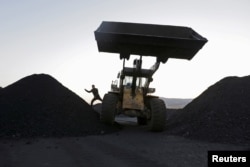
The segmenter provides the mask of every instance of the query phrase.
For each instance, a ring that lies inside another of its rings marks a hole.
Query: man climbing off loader
[[[86,92],[91,93],[92,92],[94,97],[91,101],[91,108],[93,105],[94,101],[98,100],[103,101],[98,92],[98,89],[94,87],[96,86],[94,85],[92,85],[92,89],[90,91],[86,89],[85,90]]]

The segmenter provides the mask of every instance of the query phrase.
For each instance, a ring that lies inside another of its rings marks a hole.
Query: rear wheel
[[[163,131],[165,129],[166,123],[166,107],[164,102],[160,99],[156,98],[151,98],[149,102],[150,107],[151,117],[148,121],[149,130],[152,131]]]
[[[116,112],[116,108],[118,100],[118,99],[117,95],[110,93],[106,94],[105,93],[102,104],[102,109],[100,114],[100,118],[101,122],[112,125],[114,122]]]

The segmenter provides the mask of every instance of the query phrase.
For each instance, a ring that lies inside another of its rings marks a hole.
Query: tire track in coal
[[[148,167],[153,167],[151,166],[158,167],[166,167],[166,165],[164,164],[160,164],[154,160],[148,159],[144,157],[137,152],[130,150],[126,148],[126,145],[122,146],[118,146],[109,142],[105,142],[104,140],[97,138],[86,138],[88,145],[97,150],[98,150],[104,154],[108,155],[110,158],[114,159],[119,162],[119,166],[130,167],[132,166],[136,166],[141,167],[139,166]],[[111,164],[106,164],[109,165],[113,165]]]
[[[71,140],[70,142],[67,140],[62,140],[58,141],[59,147],[62,148],[71,160],[72,162],[72,167],[84,167],[89,166],[93,167],[108,166],[112,167],[113,166],[118,166],[123,167],[120,161],[118,161],[109,155],[104,153],[104,152],[95,147],[95,144],[88,141],[85,141],[85,138],[80,140]]]
[[[6,149],[6,144],[4,144],[0,143],[0,166],[3,167],[13,167],[10,154],[7,148]]]
[[[123,167],[130,167],[134,166],[139,167],[141,166],[146,167],[166,167],[166,165],[160,164],[153,160],[148,159],[137,153],[133,151],[133,152],[128,149],[127,150],[125,145],[124,147],[119,147],[112,144],[108,142],[102,141],[101,139],[91,138],[82,138],[78,140],[73,140],[69,142],[62,140],[59,141],[60,147],[71,157],[72,161],[72,166],[81,167],[88,165],[87,166],[97,167],[101,166],[118,167],[116,166]]]

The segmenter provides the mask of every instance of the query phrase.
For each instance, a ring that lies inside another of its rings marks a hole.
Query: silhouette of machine
[[[101,24],[95,32],[95,38],[97,42],[98,50],[102,52],[116,53],[120,55],[120,59],[123,60],[123,66],[121,72],[118,73],[118,80],[112,82],[110,91],[104,95],[100,117],[101,121],[108,124],[113,124],[116,115],[123,114],[134,117],[137,117],[138,124],[143,125],[147,124],[150,131],[163,131],[166,123],[166,110],[165,103],[156,96],[151,95],[156,89],[148,87],[153,80],[153,75],[158,69],[161,63],[166,63],[169,58],[186,59],[191,60],[207,41],[207,39],[203,37],[190,28],[186,27],[163,25],[159,25],[135,23],[113,22],[102,22]],[[156,58],[153,66],[149,69],[142,69],[142,60],[143,56],[151,56]],[[125,67],[126,61],[130,59],[131,55],[139,55],[133,62],[133,67]]]

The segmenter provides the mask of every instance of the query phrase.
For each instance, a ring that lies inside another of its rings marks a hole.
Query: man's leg
[[[103,101],[101,97],[99,95],[98,99],[101,101]]]
[[[91,102],[91,107],[93,107],[93,104],[96,99],[97,98],[93,98]]]

